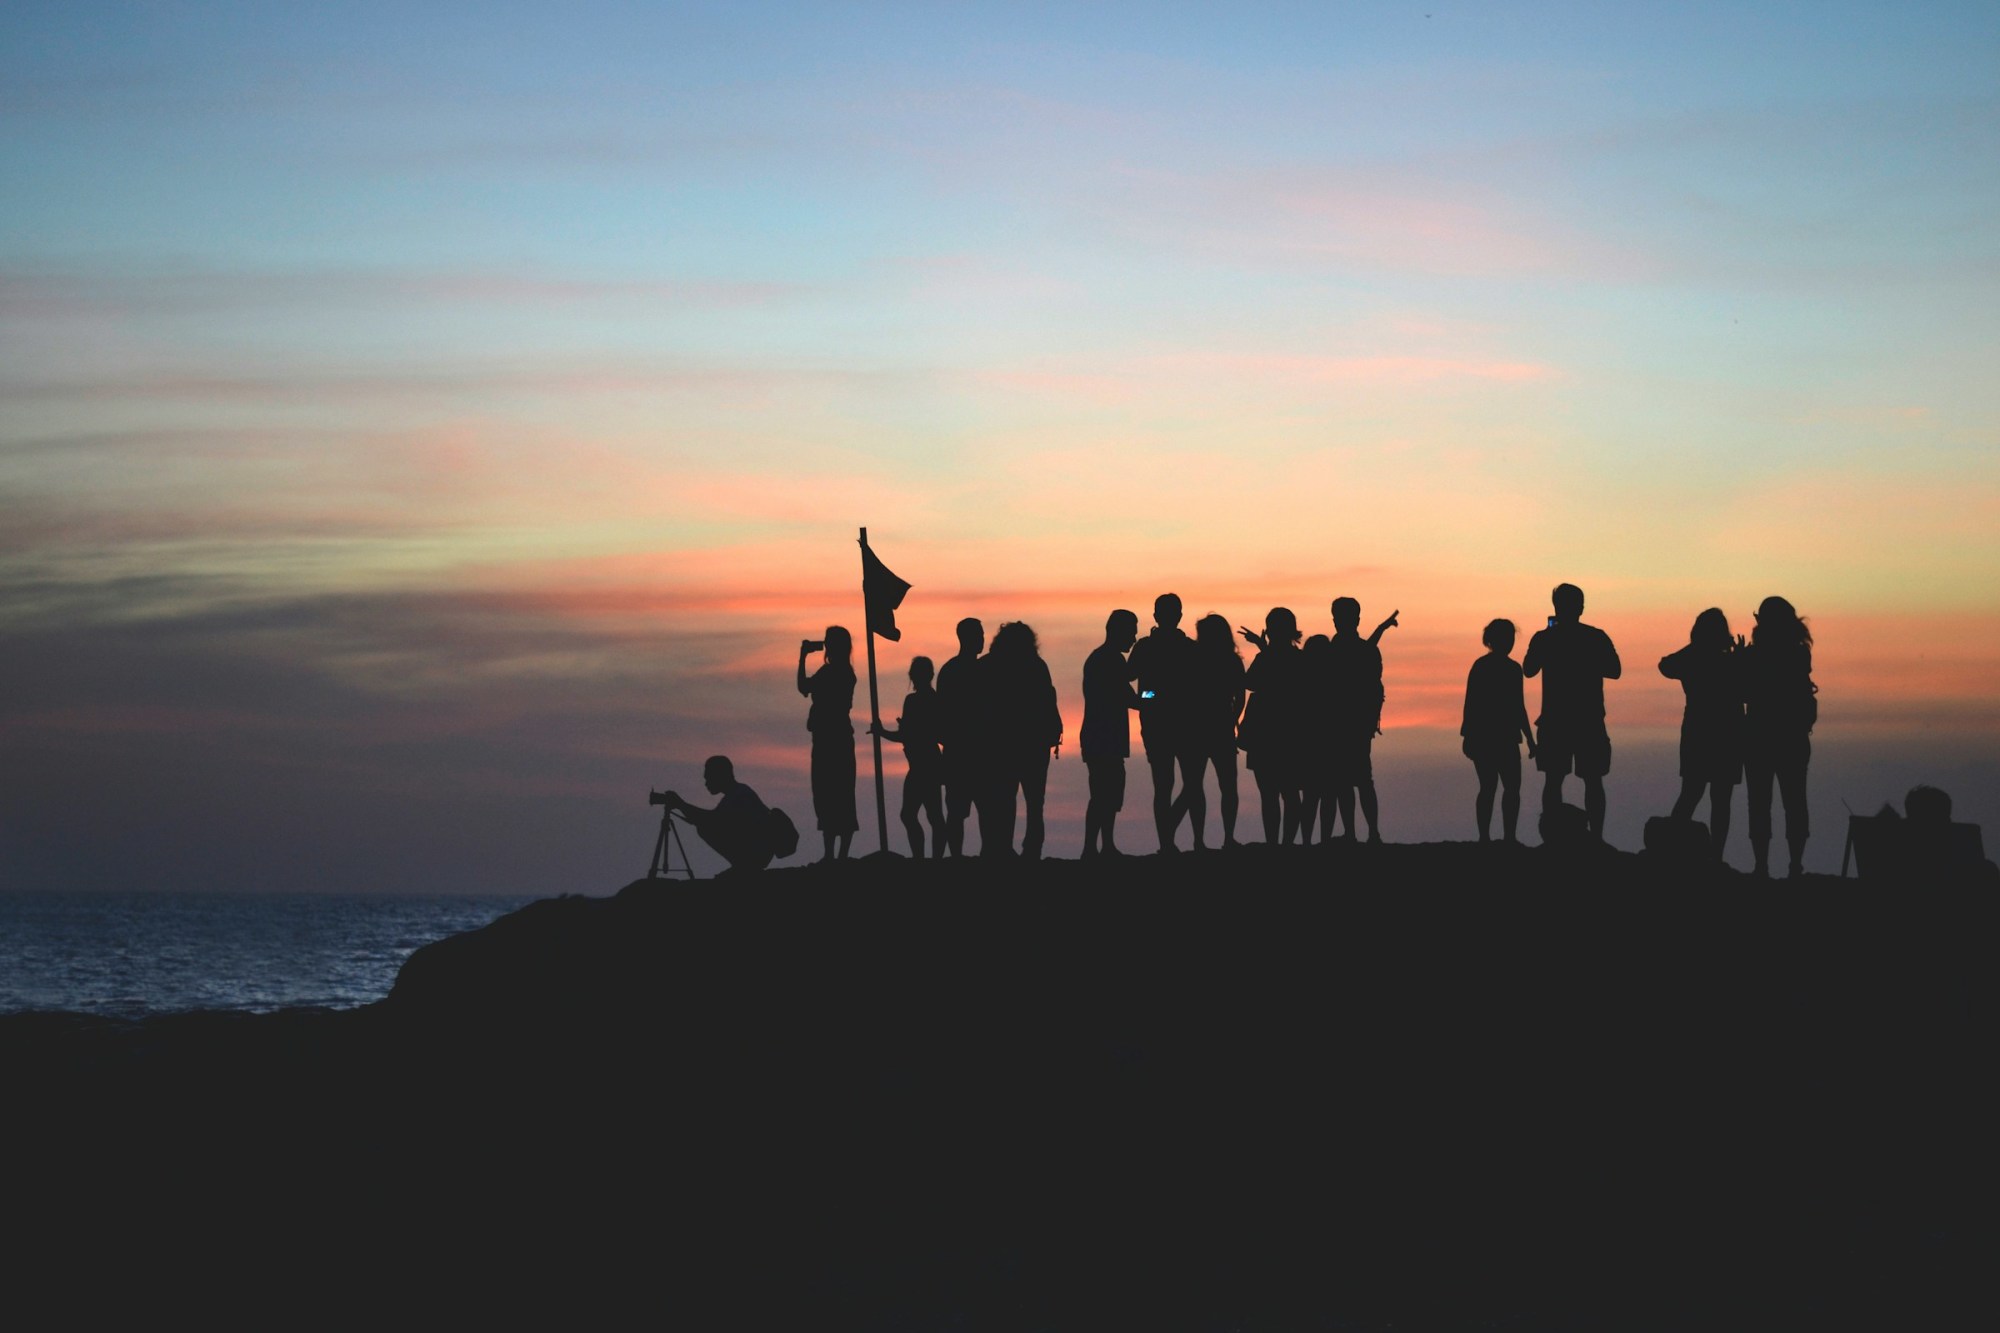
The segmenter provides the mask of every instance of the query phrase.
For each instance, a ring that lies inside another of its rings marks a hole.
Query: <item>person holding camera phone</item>
[[[1115,843],[1115,823],[1125,795],[1125,766],[1129,751],[1130,712],[1138,708],[1138,699],[1130,684],[1126,655],[1136,643],[1138,622],[1135,612],[1118,608],[1107,617],[1104,641],[1086,657],[1082,678],[1084,713],[1079,744],[1088,776],[1088,798],[1085,815],[1084,857],[1121,854]]]
[[[1538,766],[1545,776],[1543,812],[1547,819],[1562,807],[1563,779],[1573,770],[1584,782],[1586,827],[1591,836],[1602,840],[1606,807],[1604,780],[1611,764],[1611,745],[1605,719],[1604,682],[1620,678],[1623,670],[1611,638],[1600,629],[1580,622],[1586,599],[1581,588],[1564,582],[1551,591],[1553,611],[1546,628],[1532,636],[1521,666],[1525,677],[1542,676],[1542,709],[1538,720]]]
[[[851,665],[852,639],[846,627],[828,626],[823,641],[802,640],[796,682],[799,693],[811,700],[807,724],[811,737],[811,786],[817,824],[823,835],[824,861],[847,859],[858,824],[855,790],[856,782],[855,734],[850,715],[857,678]],[[805,667],[809,654],[823,653],[821,668],[809,675]]]

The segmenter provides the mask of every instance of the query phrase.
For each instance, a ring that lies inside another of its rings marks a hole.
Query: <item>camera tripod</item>
[[[685,845],[675,820],[672,807],[664,807],[660,831],[657,837],[647,878],[651,879],[683,874],[690,880],[697,878],[685,849]],[[678,868],[673,864],[676,851],[680,862]]]

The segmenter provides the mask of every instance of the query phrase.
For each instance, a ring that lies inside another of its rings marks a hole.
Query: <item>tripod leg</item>
[[[663,872],[663,866],[670,868],[670,858],[668,854],[668,840],[672,832],[671,813],[663,813],[661,829],[657,837],[647,878],[659,878]]]

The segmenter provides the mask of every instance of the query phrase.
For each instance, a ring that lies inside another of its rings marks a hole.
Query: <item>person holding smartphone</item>
[[[1586,599],[1581,588],[1566,582],[1552,590],[1553,613],[1546,628],[1532,636],[1521,665],[1526,678],[1542,677],[1542,709],[1538,720],[1538,767],[1545,776],[1543,811],[1545,819],[1561,807],[1564,778],[1572,771],[1584,781],[1586,826],[1593,837],[1602,839],[1607,801],[1603,782],[1611,764],[1611,745],[1606,724],[1604,681],[1619,679],[1623,671],[1613,643],[1604,631],[1580,622]]]
[[[824,860],[847,859],[858,823],[855,793],[856,776],[855,737],[851,713],[856,677],[851,665],[852,639],[847,628],[828,626],[823,640],[802,640],[795,683],[800,694],[811,700],[807,723],[811,736],[811,783],[816,819],[823,836]],[[809,654],[823,653],[821,668],[808,675],[806,665]]]

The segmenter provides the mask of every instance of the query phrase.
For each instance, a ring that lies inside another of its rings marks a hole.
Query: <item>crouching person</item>
[[[711,810],[694,806],[669,791],[663,803],[684,818],[702,840],[728,863],[728,871],[749,872],[765,869],[777,855],[786,854],[779,846],[780,838],[774,814],[749,786],[736,780],[731,759],[719,755],[707,759],[702,775],[707,791],[721,798]]]

